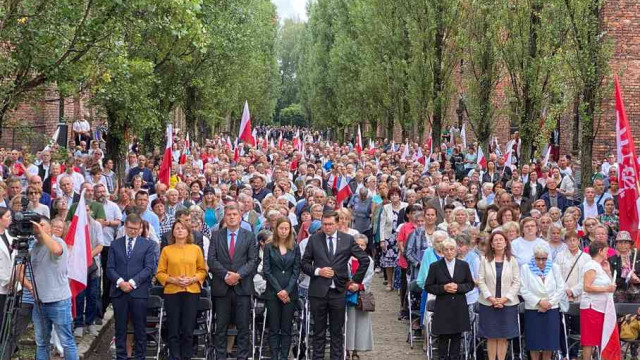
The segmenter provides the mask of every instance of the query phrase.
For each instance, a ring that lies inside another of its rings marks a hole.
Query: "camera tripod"
[[[39,300],[36,282],[34,275],[28,247],[20,246],[16,252],[12,266],[12,271],[9,284],[10,292],[5,300],[4,309],[2,309],[4,315],[2,323],[0,326],[0,360],[10,360],[17,345],[19,335],[17,330],[20,320],[19,311],[22,305],[22,295],[23,291],[21,287],[24,280],[26,280],[27,272],[31,273],[32,295],[34,301],[34,305],[40,310]],[[24,244],[29,242],[29,237],[18,237],[14,242],[14,246],[19,243]]]

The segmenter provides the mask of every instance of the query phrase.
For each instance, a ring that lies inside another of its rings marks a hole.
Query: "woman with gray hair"
[[[430,265],[425,285],[425,291],[436,296],[432,322],[432,333],[438,336],[438,350],[440,359],[460,359],[460,345],[462,333],[470,330],[470,318],[465,294],[472,290],[475,285],[468,263],[456,258],[456,242],[452,239],[448,238],[442,242],[442,249],[444,257]]]
[[[371,313],[359,310],[354,306],[347,305],[347,320],[345,325],[346,333],[346,341],[347,359],[359,360],[358,352],[363,351],[369,351],[373,350],[373,333]],[[362,293],[371,291],[371,283],[374,273],[374,260],[370,257],[369,265],[367,271],[358,291],[358,296]],[[358,234],[354,238],[355,243],[364,251],[367,249],[368,237],[362,234]],[[359,263],[356,258],[352,257],[348,264],[349,274],[353,275],[357,270]]]
[[[559,266],[552,263],[549,247],[545,244],[537,244],[533,251],[533,256],[529,262],[522,265],[520,273],[521,288],[520,286],[520,294],[525,301],[524,332],[527,340],[526,344],[533,360],[549,360],[554,351],[560,350],[560,318],[559,309],[561,302],[565,297],[565,284]]]

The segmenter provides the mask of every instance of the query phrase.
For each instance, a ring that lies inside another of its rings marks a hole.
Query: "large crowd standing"
[[[617,165],[613,154],[594,165],[593,186],[580,187],[574,160],[554,149],[550,161],[519,159],[520,141],[515,133],[510,165],[504,148],[494,142],[486,151],[486,166],[479,166],[477,142],[464,146],[460,138],[448,133],[441,148],[430,149],[431,140],[422,144],[375,141],[362,150],[353,141],[339,144],[329,140],[322,133],[290,128],[258,128],[256,146],[235,145],[222,136],[191,143],[182,131],[174,132],[170,180],[166,184],[157,180],[163,155],[159,149],[145,154],[137,140],[131,140],[122,176],[115,172],[113,158],[104,151],[105,129],[82,120],[75,121],[67,158],[53,160],[60,152],[57,145],[34,154],[18,149],[0,149],[0,303],[11,293],[12,234],[8,232],[14,214],[30,210],[43,218],[34,228],[36,240],[32,246],[33,273],[22,274],[22,302],[14,334],[18,338],[30,322],[34,325],[38,359],[50,358],[52,329],[57,340],[53,349],[68,359],[77,359],[76,339],[95,334],[109,306],[114,308],[117,359],[145,357],[145,305],[152,287],[162,286],[168,325],[168,354],[171,359],[191,359],[198,298],[204,290],[210,293],[215,309],[215,349],[217,358],[250,358],[249,321],[253,297],[263,299],[268,310],[268,343],[272,359],[291,359],[292,321],[299,299],[308,300],[313,318],[313,359],[323,359],[327,329],[330,333],[330,359],[350,358],[357,360],[374,349],[371,313],[364,302],[370,298],[372,281],[381,281],[387,292],[398,294],[398,321],[406,321],[415,310],[419,315],[410,332],[436,335],[440,359],[460,359],[462,335],[477,324],[477,336],[486,340],[486,355],[491,359],[505,360],[509,341],[524,332],[526,350],[532,359],[549,359],[555,351],[589,360],[601,340],[605,308],[610,297],[617,303],[640,303],[640,263],[629,232],[619,230]],[[88,270],[87,288],[75,299],[76,318],[71,317],[71,296],[67,279],[67,245],[63,242],[82,192],[87,205],[93,265]],[[580,314],[566,317],[566,327],[582,337],[564,340],[563,316],[574,303]],[[34,307],[32,278],[36,278],[40,307]],[[237,327],[235,341],[228,341],[227,328]],[[10,351],[17,348],[14,338]]]

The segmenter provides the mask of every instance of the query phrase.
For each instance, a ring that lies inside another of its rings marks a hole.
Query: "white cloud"
[[[306,6],[306,0],[271,0],[277,6],[277,10],[279,15],[281,19],[292,18],[298,18],[303,21],[307,21]]]

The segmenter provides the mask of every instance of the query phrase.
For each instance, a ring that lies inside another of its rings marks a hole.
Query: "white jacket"
[[[529,263],[524,263],[520,269],[520,282],[521,280],[520,294],[525,301],[525,310],[537,310],[539,301],[546,300],[550,302],[553,309],[558,308],[560,302],[564,295],[565,284],[560,269],[557,264],[553,264],[550,272],[543,283],[541,278],[533,274],[529,268]]]
[[[9,287],[11,279],[13,261],[15,256],[15,252],[9,250],[6,246],[4,242],[0,238],[0,294],[4,295],[9,294]],[[3,232],[6,236],[10,245],[12,243],[14,238],[9,234],[8,229]]]
[[[381,233],[380,241],[388,240],[391,236],[393,228],[393,211],[392,204],[390,203],[385,205],[384,206],[382,212],[380,216],[380,225],[379,230]],[[400,209],[403,209],[407,207],[407,203],[401,201],[400,205]],[[398,218],[398,222],[402,221]]]

